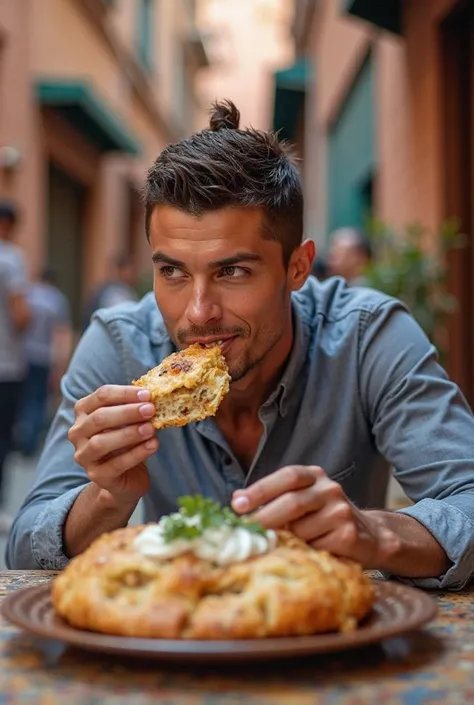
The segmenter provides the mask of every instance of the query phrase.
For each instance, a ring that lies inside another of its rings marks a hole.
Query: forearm
[[[364,512],[378,527],[391,530],[398,538],[389,548],[382,551],[378,562],[377,569],[402,577],[411,578],[437,578],[443,575],[449,568],[451,564],[443,548],[429,531],[422,524],[412,517],[392,512],[371,510]]]
[[[71,558],[83,552],[94,540],[104,533],[126,526],[139,501],[122,505],[117,504],[112,495],[99,487],[94,483],[90,483],[76,499],[65,521],[63,532],[64,552],[67,557]]]

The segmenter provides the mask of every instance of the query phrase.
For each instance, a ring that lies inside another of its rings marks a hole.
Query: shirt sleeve
[[[393,467],[395,476],[414,505],[398,511],[416,519],[433,535],[444,549],[452,564],[444,576],[405,581],[420,587],[462,589],[474,574],[474,417],[463,395],[438,363],[436,351],[415,321],[397,301],[383,304],[369,319],[360,346],[360,395],[378,449]]]
[[[23,255],[19,249],[11,259],[3,274],[4,278],[4,282],[3,282],[7,292],[11,295],[22,294],[26,293],[28,283],[26,264]]]
[[[68,513],[77,497],[89,482],[85,470],[74,461],[74,447],[67,438],[68,431],[74,421],[74,407],[77,401],[104,384],[124,384],[124,373],[110,331],[100,319],[95,319],[82,338],[71,361],[70,366],[62,381],[62,402],[54,419],[38,464],[34,485],[26,497],[14,521],[8,540],[6,551],[7,567],[13,569],[39,569],[60,570],[68,563],[63,548],[63,526]]]
[[[127,302],[137,300],[137,297],[131,288],[119,285],[111,285],[103,291],[100,301],[100,307],[108,308],[114,306]]]

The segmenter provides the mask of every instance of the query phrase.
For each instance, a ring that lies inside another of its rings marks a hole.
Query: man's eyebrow
[[[236,265],[245,262],[261,262],[263,258],[259,255],[254,253],[248,252],[241,252],[229,257],[209,262],[208,267],[211,268],[216,268]]]
[[[160,251],[155,251],[152,256],[152,260],[155,264],[158,263],[164,263],[171,266],[181,269],[185,268],[185,263],[181,261],[175,259],[171,257]]]
[[[246,262],[262,262],[262,256],[249,252],[241,252],[229,257],[212,261],[208,263],[208,267],[212,269],[240,264]],[[155,251],[152,256],[153,263],[163,263],[181,269],[187,268],[184,262],[173,258],[160,251]]]

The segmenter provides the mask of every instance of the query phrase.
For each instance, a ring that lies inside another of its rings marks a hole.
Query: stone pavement
[[[16,514],[34,481],[37,458],[32,458],[26,459],[19,453],[13,453],[8,460],[6,470],[6,484],[5,488],[6,502],[5,510],[12,516]],[[7,536],[0,533],[0,570],[5,569],[5,563],[4,558]],[[131,519],[131,523],[140,523],[141,519],[141,506],[140,503]]]
[[[21,505],[26,494],[28,492],[34,481],[35,470],[37,458],[26,459],[18,453],[13,453],[8,460],[6,471],[6,485],[5,489],[6,497],[6,509],[11,515],[15,514]],[[402,506],[406,506],[409,502],[397,483],[392,479],[389,490],[389,496],[388,500],[390,508],[397,508]],[[0,570],[5,568],[4,559],[4,554],[6,542],[6,536],[0,533]],[[132,517],[132,523],[139,523],[141,516],[141,508],[139,504],[136,511]]]
[[[18,453],[12,453],[8,460],[5,474],[6,478],[5,481],[6,511],[13,516],[21,505],[26,494],[33,483],[37,458],[26,459]],[[5,568],[4,559],[4,554],[6,542],[6,536],[0,533],[0,569]]]

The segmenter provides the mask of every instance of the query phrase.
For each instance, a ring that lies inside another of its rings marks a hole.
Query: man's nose
[[[214,321],[220,320],[222,316],[222,310],[220,302],[217,296],[213,295],[211,290],[201,286],[194,289],[186,310],[186,317],[191,323],[197,326],[202,326]]]

